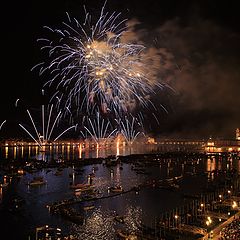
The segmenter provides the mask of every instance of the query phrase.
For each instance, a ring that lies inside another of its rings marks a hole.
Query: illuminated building
[[[240,129],[238,127],[236,130],[236,140],[240,140]]]

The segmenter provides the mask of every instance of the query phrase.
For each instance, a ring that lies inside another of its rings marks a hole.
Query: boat
[[[79,183],[77,184],[71,185],[70,188],[73,189],[81,189],[79,190],[84,189],[89,189],[93,186],[91,184],[85,183]]]
[[[84,206],[83,210],[84,209],[86,211],[94,209],[96,207],[94,205],[90,205],[88,206]]]
[[[79,197],[81,195],[82,191],[81,189],[75,189],[74,193],[75,195],[75,196]]]
[[[60,210],[60,214],[65,218],[75,223],[79,224],[83,224],[84,220],[84,217],[74,209],[72,208],[61,208]]]
[[[28,185],[33,186],[42,185],[46,184],[46,181],[42,178],[44,177],[34,177],[34,179],[29,182]]]
[[[180,176],[175,176],[174,179],[176,181],[182,180],[183,179],[183,175],[178,175]]]
[[[63,239],[62,236],[61,230],[60,228],[56,228],[50,227],[47,225],[43,225],[45,226],[38,227],[37,226],[35,231],[36,239]]]
[[[123,192],[123,190],[122,186],[114,186],[116,187],[111,187],[108,189],[112,192]]]

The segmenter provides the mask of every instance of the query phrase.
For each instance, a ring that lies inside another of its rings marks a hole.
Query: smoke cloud
[[[159,102],[165,106],[169,110],[167,115],[160,117],[160,127],[154,133],[198,137],[218,136],[219,137],[230,138],[234,137],[235,128],[239,127],[240,123],[240,87],[239,49],[240,35],[209,20],[196,19],[184,25],[176,18],[165,22],[159,27],[150,32],[146,29],[136,28],[141,24],[135,20],[135,39],[140,39],[146,45],[150,46],[148,50],[148,56],[152,56],[154,67],[158,69],[158,78],[167,84],[174,90],[166,97],[161,93],[162,98]],[[165,100],[170,98],[170,102]]]

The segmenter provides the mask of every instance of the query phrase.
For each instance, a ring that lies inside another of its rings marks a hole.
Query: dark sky
[[[146,47],[154,47],[160,51],[162,57],[159,78],[170,86],[173,90],[166,89],[154,98],[166,108],[168,112],[159,111],[160,125],[152,124],[150,128],[155,135],[166,136],[174,136],[204,138],[211,136],[230,138],[234,137],[235,128],[240,127],[240,23],[240,16],[236,1],[221,1],[213,0],[205,1],[149,0],[145,1],[133,0],[107,0],[106,9],[111,12],[116,11],[122,13],[123,18],[137,19],[139,23],[135,33],[141,38]],[[27,114],[24,108],[16,109],[14,105],[16,100],[27,108],[39,106],[42,102],[41,93],[42,80],[37,73],[29,71],[34,65],[41,61],[39,46],[36,41],[37,38],[42,37],[44,25],[53,26],[59,26],[66,17],[65,11],[81,20],[83,16],[83,4],[94,15],[99,13],[104,1],[82,0],[41,0],[33,1],[7,1],[1,4],[1,32],[1,55],[2,65],[0,101],[1,105],[0,124],[6,119],[7,121],[0,132],[0,136],[9,133],[13,134],[13,125],[17,126],[16,122],[24,121],[23,116]]]

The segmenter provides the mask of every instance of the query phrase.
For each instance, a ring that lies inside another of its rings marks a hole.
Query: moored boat
[[[72,208],[64,208],[64,207],[60,209],[60,214],[65,218],[75,223],[79,224],[83,224],[84,220],[84,217],[74,209]]]
[[[42,185],[46,184],[46,181],[42,178],[44,177],[35,177],[34,179],[29,182],[28,181],[28,185],[33,186]]]
[[[79,183],[77,184],[71,185],[70,188],[73,189],[81,189],[90,188],[93,186],[91,184],[85,183]]]
[[[83,210],[84,209],[86,211],[94,209],[96,207],[94,205],[90,205],[88,206],[84,206]]]
[[[120,186],[111,187],[108,189],[112,192],[123,192],[123,190],[122,186],[118,185]]]

